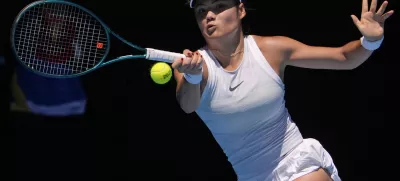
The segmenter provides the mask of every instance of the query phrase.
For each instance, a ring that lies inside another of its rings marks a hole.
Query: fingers
[[[198,52],[191,52],[191,51],[186,49],[183,53],[186,57],[187,58],[181,58],[174,61],[171,66],[175,69],[179,71],[180,73],[197,72],[199,71],[197,70],[201,70],[203,59],[202,55]]]
[[[183,61],[183,58],[178,58],[180,59],[176,59],[172,64],[171,67],[174,69],[178,69],[179,71],[179,67],[182,65]]]
[[[191,50],[185,49],[183,52],[183,54],[187,57],[191,57],[193,53],[194,52],[189,51]]]
[[[362,13],[364,13],[368,12],[368,0],[363,0],[362,3]]]
[[[178,71],[182,73],[187,68],[188,64],[189,63],[186,63],[191,61],[192,54],[193,54],[190,50],[186,49],[183,52],[183,54],[187,57],[185,58],[181,58],[177,59],[172,63],[171,67],[178,70]]]
[[[388,2],[386,1],[384,1],[381,6],[379,10],[377,11],[377,15],[381,16],[385,11],[388,4]]]
[[[377,16],[382,16],[383,20],[385,20],[389,18],[389,17],[393,15],[394,11],[392,10],[388,12],[384,13],[385,12],[388,5],[388,2],[386,1],[384,1],[378,10],[379,11],[376,11],[377,7],[377,0],[372,0],[369,11],[368,9],[368,0],[363,0],[362,3],[362,14],[368,12],[368,11],[373,12],[371,13],[376,13]],[[352,17],[352,18],[355,24],[358,26],[360,22],[353,14]]]
[[[182,66],[184,70],[192,70],[196,65],[197,60],[199,59],[198,57],[199,53],[198,52],[194,52],[194,53],[187,49],[186,50],[185,48],[184,53],[187,58],[183,60]]]
[[[358,18],[354,15],[351,15],[351,17],[354,23],[357,27],[358,29],[360,24],[361,23]]]
[[[199,68],[198,66],[202,63],[203,58],[201,54],[198,52],[194,52],[192,58],[192,60],[190,62],[190,66],[188,66],[188,69],[191,70],[195,70]]]
[[[372,0],[370,8],[370,12],[375,13],[376,11],[377,4],[377,0]]]
[[[202,56],[200,57],[202,58],[198,59],[198,61],[197,61],[195,66],[194,69],[197,70],[201,69],[203,64],[203,60],[204,60]]]
[[[183,59],[182,62],[181,66],[179,70],[179,71],[183,72],[188,69],[190,69],[190,64],[192,60],[193,52],[187,49],[186,48],[183,52],[183,54],[187,57]]]
[[[388,18],[394,14],[394,10],[392,10],[382,15],[384,20],[388,19]]]

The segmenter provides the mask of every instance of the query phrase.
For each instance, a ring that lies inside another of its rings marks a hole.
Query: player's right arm
[[[197,108],[199,106],[202,92],[206,84],[208,73],[207,66],[203,62],[203,57],[197,52],[192,52],[186,49],[183,53],[187,58],[175,60],[171,67],[174,69],[174,76],[177,82],[176,92],[176,96],[180,106],[185,113],[190,113],[194,112]],[[184,76],[184,74],[198,76],[202,75],[202,79],[200,83],[196,83],[194,84],[189,82]]]

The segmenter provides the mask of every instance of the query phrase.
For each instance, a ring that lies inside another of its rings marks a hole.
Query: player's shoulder
[[[269,64],[274,65],[278,68],[288,57],[293,47],[297,45],[296,41],[288,37],[284,36],[259,36],[255,35],[253,37],[258,47],[266,59],[268,60]]]
[[[286,50],[288,45],[289,45],[292,40],[291,38],[284,36],[267,36],[255,35],[251,35],[254,40],[259,48],[263,51],[270,50],[278,51],[282,50],[282,51]]]

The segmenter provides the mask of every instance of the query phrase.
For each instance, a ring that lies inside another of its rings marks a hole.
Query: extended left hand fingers
[[[368,0],[363,0],[362,3],[362,11],[361,15],[367,12],[368,12]]]
[[[370,12],[375,13],[377,5],[377,0],[372,0],[370,8]]]
[[[385,11],[388,4],[388,2],[386,1],[384,1],[381,6],[379,10],[378,10],[376,14],[380,16],[382,16]]]
[[[386,20],[387,19],[394,14],[394,11],[392,10],[382,15],[383,19]]]

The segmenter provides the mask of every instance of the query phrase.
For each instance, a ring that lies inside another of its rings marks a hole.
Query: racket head
[[[20,64],[24,67],[42,76],[57,78],[68,78],[80,76],[88,73],[99,67],[104,61],[110,50],[110,39],[109,30],[105,24],[93,13],[85,8],[67,1],[46,0],[42,1],[37,1],[30,4],[20,11],[13,24],[11,34],[11,46],[14,54]]]

